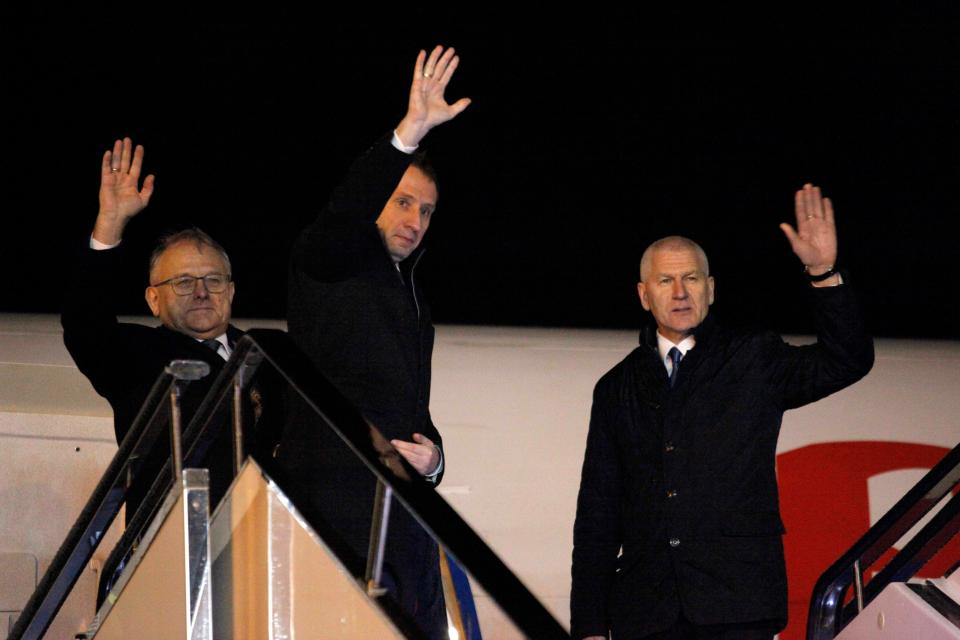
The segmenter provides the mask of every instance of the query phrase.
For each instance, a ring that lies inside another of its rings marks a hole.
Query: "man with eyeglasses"
[[[65,298],[61,317],[65,344],[81,372],[88,378],[97,392],[109,401],[114,412],[114,426],[118,444],[122,442],[155,381],[172,359],[202,360],[211,366],[211,374],[188,387],[182,402],[186,421],[209,388],[242,332],[229,324],[234,290],[229,259],[223,248],[202,230],[188,229],[162,238],[151,256],[145,299],[153,315],[163,323],[158,327],[119,322],[116,315],[114,286],[117,276],[125,270],[123,232],[128,222],[147,206],[154,190],[154,175],[149,175],[140,183],[144,149],[127,138],[117,141],[102,157],[99,211],[91,236],[79,253]],[[139,476],[134,479],[126,499],[126,516],[128,524],[169,454],[169,438],[161,436]],[[229,433],[214,443],[206,461],[211,471],[211,507],[225,492],[231,479],[232,462]]]

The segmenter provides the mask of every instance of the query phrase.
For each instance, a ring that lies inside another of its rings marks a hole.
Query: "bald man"
[[[716,289],[706,255],[698,243],[675,235],[654,242],[642,255],[638,293],[643,308],[653,316],[640,345],[596,384],[575,521],[570,624],[574,638],[657,639],[690,638],[769,640],[786,624],[786,581],[775,469],[776,443],[784,411],[805,405],[848,386],[866,374],[873,364],[873,347],[850,289],[836,270],[837,241],[832,204],[811,184],[796,192],[796,227],[780,225],[805,268],[817,327],[817,344],[791,347],[773,333],[743,333],[724,330],[709,313]]]

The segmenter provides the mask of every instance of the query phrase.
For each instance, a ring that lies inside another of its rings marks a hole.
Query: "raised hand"
[[[459,63],[459,58],[452,47],[445,50],[438,44],[427,57],[426,51],[420,51],[417,57],[410,92],[407,112],[397,129],[397,135],[405,145],[416,146],[425,135],[434,127],[454,118],[462,112],[471,102],[469,98],[462,98],[449,105],[444,95],[446,87]]]
[[[105,151],[101,166],[101,180],[99,198],[100,208],[92,237],[101,242],[107,244],[116,244],[120,242],[124,228],[129,220],[146,207],[153,192],[155,179],[153,175],[148,175],[140,187],[140,174],[143,162],[144,146],[138,145],[134,148],[131,140],[128,136],[122,140],[115,140],[112,150]]]
[[[837,254],[837,236],[831,199],[821,196],[820,188],[807,183],[802,189],[797,191],[795,197],[796,231],[790,224],[784,223],[780,225],[794,252],[805,266],[811,275],[819,275],[825,273],[835,266]]]

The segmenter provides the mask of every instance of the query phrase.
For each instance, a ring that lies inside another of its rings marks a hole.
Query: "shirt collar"
[[[681,353],[682,357],[686,356],[687,352],[695,346],[696,340],[692,334],[688,336],[676,344],[674,343],[657,332],[656,334],[658,350],[662,361],[665,363],[670,360],[668,354],[671,348],[676,347]]]

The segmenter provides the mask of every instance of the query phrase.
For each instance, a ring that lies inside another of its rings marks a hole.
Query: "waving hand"
[[[153,175],[148,175],[140,187],[140,174],[142,167],[144,152],[143,146],[138,145],[134,148],[130,137],[115,141],[112,150],[105,151],[101,166],[101,180],[99,196],[100,208],[93,234],[95,239],[106,244],[115,244],[120,242],[124,228],[129,220],[146,207],[153,192],[155,179]]]
[[[837,235],[832,204],[829,198],[822,197],[820,188],[807,183],[802,189],[797,191],[795,199],[796,229],[785,222],[779,226],[786,236],[794,252],[805,266],[810,274],[816,276],[827,272],[835,266],[837,254]],[[823,281],[827,284],[833,284],[828,281]]]
[[[471,102],[469,98],[461,98],[452,104],[448,103],[444,95],[446,87],[459,63],[459,58],[452,47],[445,50],[439,45],[431,51],[428,57],[425,51],[420,51],[416,60],[409,98],[407,112],[397,129],[397,134],[405,145],[416,146],[420,141],[433,127],[453,119],[463,111]]]

